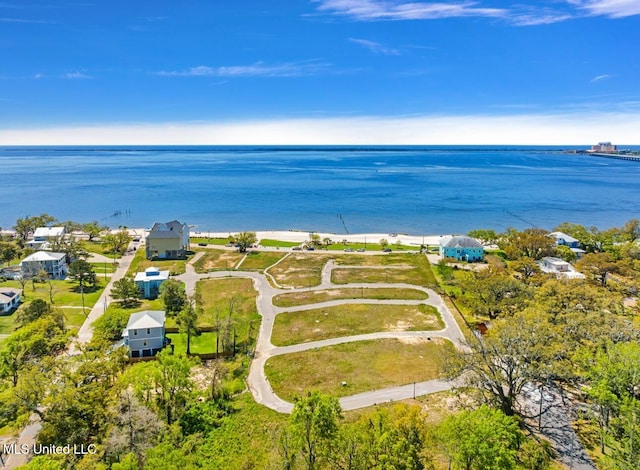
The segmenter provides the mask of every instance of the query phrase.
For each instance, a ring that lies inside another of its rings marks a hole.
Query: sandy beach
[[[321,232],[285,231],[256,231],[258,240],[267,239],[302,243],[309,240],[311,233],[317,233],[321,240],[329,238],[335,242],[346,240],[350,242],[365,243],[378,243],[381,239],[385,239],[391,244],[401,241],[400,244],[419,247],[423,244],[428,245],[438,245],[441,239],[450,235],[414,235],[382,233],[350,234],[341,234]],[[191,232],[191,237],[218,238],[225,238],[237,232]]]

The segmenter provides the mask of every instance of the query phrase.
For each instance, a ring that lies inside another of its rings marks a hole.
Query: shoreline
[[[353,243],[377,243],[382,239],[386,239],[390,244],[399,241],[404,245],[414,245],[419,248],[422,245],[437,245],[444,238],[452,235],[417,235],[384,233],[339,234],[328,232],[298,231],[288,230],[290,231],[266,230],[264,231],[255,231],[259,243],[263,239],[269,239],[290,242],[298,242],[302,243],[310,240],[310,234],[315,233],[320,236],[320,239],[329,238],[334,242],[339,242],[343,240]],[[231,235],[239,233],[234,231],[228,232],[210,232],[190,232],[190,238],[227,238]]]

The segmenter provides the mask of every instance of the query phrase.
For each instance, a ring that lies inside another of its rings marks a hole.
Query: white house
[[[554,238],[557,246],[566,246],[575,254],[577,259],[580,259],[586,252],[580,248],[580,241],[577,239],[569,235],[562,232],[556,231],[548,234],[549,237]]]
[[[54,279],[65,279],[68,269],[66,261],[66,254],[63,253],[39,251],[24,258],[20,264],[23,277],[30,277],[36,275],[41,271],[46,272],[48,276]]]
[[[29,248],[38,249],[42,249],[46,248],[47,243],[49,240],[62,237],[65,233],[65,227],[38,227],[34,232],[32,240],[27,241],[26,244]]]
[[[584,279],[585,275],[575,270],[575,268],[569,263],[557,257],[544,257],[538,262],[542,271],[546,273],[554,274],[558,277],[562,277],[570,279]]]
[[[169,278],[170,270],[161,271],[155,267],[149,267],[143,272],[136,273],[134,280],[144,298],[147,299],[154,299],[158,297],[161,284]]]
[[[163,348],[167,342],[165,334],[165,311],[153,311],[147,310],[132,314],[129,319],[127,326],[122,334],[125,345],[129,347],[129,357],[146,357],[153,356]]]
[[[21,298],[21,292],[19,289],[0,287],[0,315],[7,314],[11,312],[19,306]]]

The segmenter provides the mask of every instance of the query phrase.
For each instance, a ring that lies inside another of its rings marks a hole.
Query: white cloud
[[[604,74],[602,75],[600,75],[596,76],[590,80],[592,84],[593,83],[594,83],[602,81],[607,79],[612,78],[612,75]]]
[[[261,62],[249,65],[212,67],[201,65],[178,71],[161,71],[156,73],[156,75],[165,76],[190,77],[254,77],[258,76],[273,77],[294,77],[314,74],[329,68],[330,64],[313,61],[306,62],[277,64],[275,65],[267,65]]]
[[[640,15],[640,1],[636,0],[569,0],[570,3],[586,11],[592,15],[605,16],[612,18],[620,18],[637,15]]]
[[[507,10],[495,8],[476,8],[477,2],[467,1],[454,3],[434,2],[405,2],[394,0],[314,0],[318,4],[318,10],[350,17],[354,19],[367,21],[374,20],[417,20],[475,16],[490,17],[503,17]]]
[[[396,49],[387,47],[377,42],[372,41],[363,39],[349,38],[349,41],[362,46],[370,50],[373,54],[390,55],[400,55],[400,52]]]
[[[69,72],[62,75],[62,78],[75,80],[80,79],[87,79],[94,78],[82,72]]]
[[[166,123],[133,123],[55,128],[0,130],[0,141],[5,145],[241,145],[319,145],[323,144],[366,145],[487,145],[495,144],[512,145],[586,145],[604,136],[609,140],[626,145],[640,144],[637,131],[640,126],[640,113],[594,113],[583,112],[557,115],[528,114],[449,116],[435,116],[381,117],[377,116],[262,120],[230,122]]]

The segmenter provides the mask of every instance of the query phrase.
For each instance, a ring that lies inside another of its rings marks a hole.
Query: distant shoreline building
[[[616,145],[614,145],[610,142],[601,142],[596,145],[593,145],[589,151],[588,149],[588,152],[595,153],[614,153],[618,152],[618,149]]]

